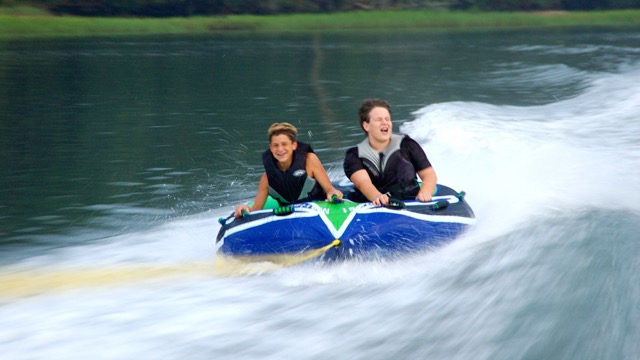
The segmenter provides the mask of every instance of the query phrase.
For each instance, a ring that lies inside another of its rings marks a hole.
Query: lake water
[[[287,359],[632,359],[640,355],[640,242],[640,29],[600,30],[569,30],[454,32],[375,32],[271,36],[239,34],[207,38],[142,38],[0,42],[0,353],[8,359],[140,359]],[[462,238],[441,249],[395,261],[308,264],[282,269],[259,267],[231,276],[216,267],[213,243],[219,227],[217,219],[254,196],[261,171],[260,154],[267,146],[266,130],[272,122],[286,121],[298,126],[301,141],[311,143],[333,179],[341,179],[343,151],[363,138],[356,115],[362,98],[383,97],[392,104],[395,130],[412,135],[424,147],[442,183],[465,192],[479,223]]]

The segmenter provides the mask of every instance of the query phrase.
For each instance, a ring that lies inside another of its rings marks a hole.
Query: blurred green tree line
[[[13,0],[0,0],[0,5],[9,6],[19,3],[28,4],[44,8],[56,14],[64,14],[90,16],[135,16],[158,17],[203,15],[251,14],[257,15],[264,14],[308,13],[360,10],[439,8],[457,10],[495,11],[595,10],[633,9],[640,8],[640,0],[33,0],[29,1]]]

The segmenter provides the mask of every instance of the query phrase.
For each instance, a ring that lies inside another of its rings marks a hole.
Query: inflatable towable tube
[[[220,255],[251,261],[270,261],[277,262],[279,257],[321,258],[327,260],[337,259],[390,257],[420,251],[441,245],[454,239],[475,223],[475,216],[471,208],[464,198],[464,192],[459,193],[448,187],[439,184],[431,202],[423,203],[415,200],[397,201],[386,207],[377,207],[369,203],[358,203],[347,200],[337,203],[326,201],[307,202],[281,207],[274,201],[269,201],[263,210],[254,211],[237,220],[232,215],[225,219],[219,219],[222,225],[216,240],[216,250]],[[344,194],[348,194],[350,188],[338,187]]]

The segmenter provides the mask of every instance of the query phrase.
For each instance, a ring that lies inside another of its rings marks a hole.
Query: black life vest
[[[325,196],[324,192],[315,179],[308,177],[306,170],[306,157],[309,152],[313,153],[311,146],[305,143],[299,142],[297,148],[294,152],[291,166],[286,171],[282,171],[277,165],[277,161],[273,156],[270,150],[263,151],[262,158],[269,185],[269,195],[276,199],[281,205],[290,204],[313,200],[322,200]]]
[[[374,186],[382,193],[389,193],[393,198],[407,199],[414,198],[419,193],[419,184],[417,180],[417,174],[415,169],[411,162],[402,156],[401,145],[405,135],[392,134],[389,145],[381,154],[371,147],[367,138],[357,145],[358,155],[371,179]]]

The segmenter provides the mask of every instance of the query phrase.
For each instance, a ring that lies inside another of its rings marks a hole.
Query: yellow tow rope
[[[293,254],[272,255],[232,257],[218,256],[216,259],[215,269],[216,273],[223,275],[239,275],[254,274],[295,265],[312,259],[320,256],[327,252],[328,250],[341,244],[341,240],[335,239],[326,246],[316,249],[306,251],[301,253]]]
[[[157,265],[153,264],[132,266],[122,265],[99,268],[66,268],[62,269],[56,268],[32,270],[26,270],[6,271],[0,275],[0,297],[9,296],[31,296],[53,291],[68,290],[85,287],[91,287],[109,285],[124,285],[131,283],[156,279],[164,277],[210,272],[214,269],[211,261],[169,265]]]
[[[6,271],[0,274],[0,297],[14,297],[33,296],[48,292],[109,285],[124,285],[141,281],[146,281],[173,276],[182,276],[192,274],[210,274],[227,276],[234,275],[255,274],[300,263],[322,255],[328,250],[341,244],[341,240],[334,240],[329,244],[321,248],[297,254],[258,257],[228,258],[218,255],[214,262],[207,261],[169,265],[159,265],[117,266],[102,268],[82,268],[26,270]]]

